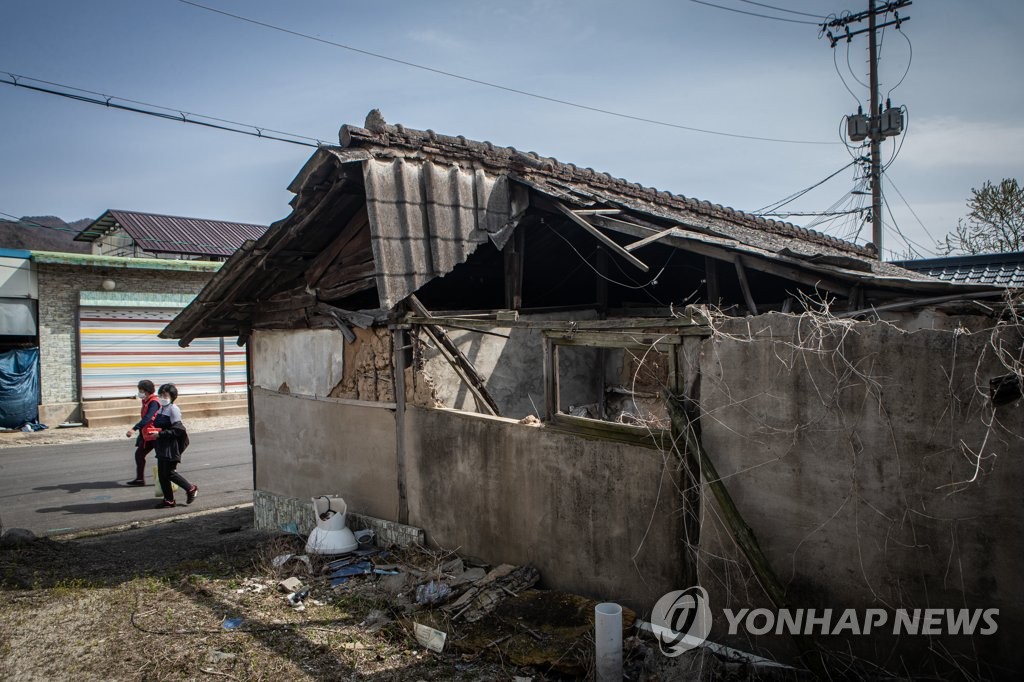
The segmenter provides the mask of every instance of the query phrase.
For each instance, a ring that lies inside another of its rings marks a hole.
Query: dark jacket
[[[156,441],[155,451],[157,458],[180,463],[182,454],[190,444],[186,428],[181,421],[171,422],[170,418],[162,414],[158,414],[153,425],[161,429]]]

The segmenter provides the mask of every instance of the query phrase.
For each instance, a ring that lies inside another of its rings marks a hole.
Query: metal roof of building
[[[151,270],[205,272],[217,272],[224,264],[220,262],[213,262],[198,260],[187,260],[144,258],[134,258],[61,252],[31,251],[31,261],[40,264]]]
[[[167,253],[189,255],[230,256],[247,240],[260,238],[266,231],[266,226],[243,223],[163,215],[122,210],[110,209],[76,236],[74,241],[93,241],[114,229],[121,227],[135,242],[139,248],[151,253]]]
[[[938,258],[893,262],[898,266],[950,282],[982,284],[1010,288],[1024,288],[1024,252],[959,256],[953,256]]]

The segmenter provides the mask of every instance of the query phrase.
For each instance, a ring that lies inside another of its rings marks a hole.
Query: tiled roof
[[[894,262],[895,265],[950,282],[980,284],[1012,288],[1024,288],[1024,252],[959,256]]]
[[[93,241],[112,228],[121,227],[136,243],[141,249],[151,253],[163,253],[218,256],[230,256],[247,240],[256,240],[268,230],[266,226],[251,224],[145,213],[133,211],[110,209],[75,237],[75,241]]]

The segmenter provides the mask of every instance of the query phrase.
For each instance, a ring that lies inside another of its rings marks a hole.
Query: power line
[[[692,2],[702,5],[746,15],[791,23],[819,26],[821,22],[816,22],[792,19],[757,13],[719,5],[703,0],[689,0]]]
[[[894,183],[891,178],[891,175],[887,174],[886,173],[885,178],[896,192],[917,222],[933,242],[937,241],[927,227],[922,221],[907,200],[899,189]]]
[[[11,80],[0,78],[0,83],[77,101],[188,124],[298,145],[317,148],[322,145],[301,141],[305,139],[316,139],[289,133],[281,134],[302,139],[290,139],[276,135],[268,134],[271,130],[250,124],[235,123],[220,119],[199,114],[192,114],[179,110],[147,104],[145,106],[160,108],[166,111],[154,111],[113,101],[138,102],[111,96],[101,95],[102,99],[72,92],[63,92],[49,88],[20,82],[19,78],[36,82],[49,82],[16,75],[9,72],[2,72],[10,76]],[[60,87],[78,92],[91,92],[72,86],[54,84]],[[231,127],[228,123],[253,129],[247,130]],[[196,120],[187,116],[196,116],[210,120]],[[168,112],[175,111],[177,115]]]
[[[754,215],[762,215],[762,212],[770,210],[776,211],[783,206],[797,199],[812,190],[828,181],[859,161],[855,159],[818,182],[808,187],[790,195],[780,200],[771,203],[755,211],[751,212]]]
[[[324,144],[321,139],[255,125],[182,110],[178,108],[168,107],[128,98],[66,85],[60,83],[8,72],[3,72],[16,80],[22,79],[88,94],[96,95],[105,99],[112,99],[171,112],[181,115],[198,117],[218,122],[251,128],[263,131],[311,141],[320,144]]]
[[[823,20],[827,17],[815,14],[783,8],[754,1],[755,0],[738,0],[741,2],[766,8],[793,14],[815,18]]]
[[[801,140],[757,136],[726,132],[673,123],[586,105],[571,101],[539,94],[463,75],[333,41],[211,7],[189,0],[178,0],[180,3],[247,23],[330,46],[455,79],[531,98],[624,119],[693,132],[726,137],[778,143],[822,145],[831,145],[836,143],[827,141]],[[817,23],[799,21],[799,23]],[[781,19],[788,22],[795,20]]]

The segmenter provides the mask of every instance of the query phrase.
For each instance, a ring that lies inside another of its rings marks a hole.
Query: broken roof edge
[[[602,188],[671,208],[735,222],[781,235],[821,244],[866,257],[876,257],[877,253],[873,248],[857,245],[817,231],[781,221],[765,218],[724,206],[648,187],[587,168],[582,168],[570,163],[563,163],[552,157],[543,157],[534,152],[521,152],[513,147],[497,146],[488,141],[479,142],[460,136],[455,137],[439,134],[430,129],[423,131],[385,123],[378,110],[374,110],[367,116],[366,127],[344,124],[339,131],[340,148],[326,147],[321,149],[338,155],[354,153],[362,147],[397,148],[450,158],[460,158],[475,161],[493,169],[509,172],[537,173]],[[298,180],[305,176],[300,172],[290,189]]]

